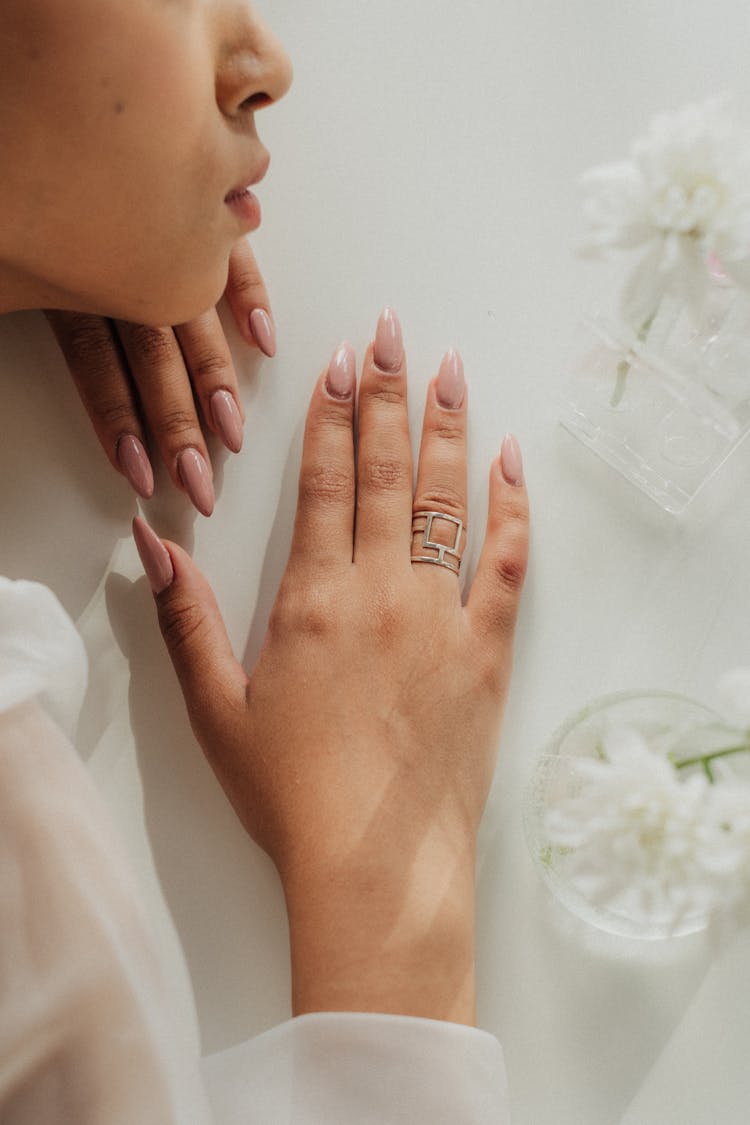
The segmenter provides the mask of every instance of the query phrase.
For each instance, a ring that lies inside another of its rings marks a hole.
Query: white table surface
[[[654,112],[728,89],[750,124],[749,9],[740,0],[515,2],[424,0],[267,0],[262,6],[294,57],[297,81],[286,102],[259,117],[259,130],[273,152],[272,170],[260,191],[265,223],[254,241],[272,296],[280,340],[277,359],[263,362],[234,346],[248,417],[245,448],[238,458],[217,454],[218,506],[210,521],[197,516],[161,475],[158,498],[144,508],[155,528],[185,542],[213,582],[238,652],[257,653],[290,542],[304,413],[311,383],[343,336],[363,351],[385,302],[401,314],[409,358],[413,435],[418,435],[424,390],[447,346],[462,349],[471,390],[471,571],[484,519],[487,467],[508,428],[522,441],[533,508],[532,559],[518,635],[517,658],[480,878],[479,977],[481,1024],[500,1036],[506,1052],[516,1125],[738,1125],[748,1119],[744,1054],[750,1043],[747,942],[716,963],[703,937],[647,944],[606,937],[561,914],[538,881],[524,843],[520,814],[523,788],[537,754],[561,719],[600,693],[636,687],[665,687],[714,703],[714,683],[726,667],[750,662],[747,503],[750,449],[742,448],[681,519],[667,516],[561,431],[552,400],[580,317],[604,275],[574,254],[581,228],[577,177],[588,166],[620,157]],[[192,978],[203,1050],[222,1048],[278,1022],[289,1014],[284,903],[274,872],[235,822],[192,738],[128,533],[135,499],[105,464],[41,316],[23,313],[0,322],[4,422],[0,444],[0,572],[47,581],[81,624],[92,658],[92,685],[81,728],[80,744],[124,832],[150,902],[184,1019],[193,1015],[178,937]]]

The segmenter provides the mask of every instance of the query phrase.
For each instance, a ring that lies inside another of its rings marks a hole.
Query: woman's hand
[[[215,308],[194,320],[172,328],[155,328],[109,320],[93,315],[50,310],[46,313],[99,439],[113,467],[125,476],[138,494],[149,499],[155,487],[146,434],[150,433],[177,487],[186,492],[197,509],[208,517],[214,508],[213,473],[199,418],[233,453],[241,450],[244,413],[228,344]],[[275,351],[275,334],[266,290],[248,242],[243,239],[232,250],[225,294],[244,339],[271,357]]]
[[[477,831],[493,773],[502,710],[510,676],[514,623],[526,565],[528,510],[518,445],[508,437],[491,469],[488,525],[477,573],[464,607],[456,574],[446,567],[411,561],[412,554],[432,554],[412,532],[412,513],[438,510],[466,522],[466,396],[460,357],[449,352],[428,391],[415,493],[407,417],[406,368],[398,322],[387,310],[364,360],[357,410],[353,352],[343,344],[316,386],[308,412],[293,544],[260,657],[249,678],[234,657],[212,593],[186,553],[171,543],[164,547],[143,521],[136,521],[136,539],[156,596],[161,627],[183,689],[194,730],[246,830],[272,857],[282,877],[290,920],[294,1010],[385,1011],[472,1022],[474,1017],[474,862]],[[453,544],[456,525],[437,519],[431,533],[441,543]]]

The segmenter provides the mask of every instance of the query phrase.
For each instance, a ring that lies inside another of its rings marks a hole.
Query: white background
[[[738,111],[750,124],[747,5],[737,2],[630,3],[410,0],[269,0],[261,6],[293,56],[297,80],[286,102],[259,117],[259,130],[274,157],[261,192],[265,224],[254,242],[272,297],[279,338],[278,357],[263,362],[235,346],[248,415],[244,453],[228,459],[217,450],[217,511],[209,522],[195,515],[164,478],[147,514],[158,531],[183,540],[212,579],[238,651],[256,655],[286,556],[293,516],[303,419],[312,381],[344,336],[362,353],[385,302],[401,315],[410,367],[411,417],[416,440],[424,390],[447,346],[462,349],[470,388],[471,571],[485,515],[487,467],[507,429],[515,431],[524,451],[533,509],[532,561],[518,635],[517,660],[480,877],[479,974],[481,1024],[501,1037],[506,1052],[516,1125],[615,1125],[631,1106],[627,1125],[740,1125],[750,1093],[739,1055],[750,1034],[742,995],[748,959],[731,962],[735,986],[723,991],[706,972],[711,953],[702,937],[648,945],[607,938],[562,915],[540,885],[524,844],[519,808],[533,761],[559,722],[594,696],[624,688],[667,688],[715,702],[714,683],[725,667],[750,662],[747,505],[750,449],[741,449],[679,521],[662,513],[557,427],[553,396],[574,346],[575,325],[607,273],[574,254],[581,231],[578,177],[589,165],[620,158],[654,112],[724,91],[736,94]],[[48,581],[81,624],[94,663],[80,742],[126,836],[172,968],[176,1000],[192,1019],[176,933],[190,971],[204,1051],[229,1046],[289,1014],[284,903],[271,865],[243,836],[195,745],[155,625],[152,604],[128,536],[135,501],[104,463],[41,317],[23,313],[0,324],[5,415],[0,448],[0,572]]]

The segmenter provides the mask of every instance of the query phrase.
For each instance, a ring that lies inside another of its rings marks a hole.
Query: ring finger
[[[455,581],[455,572],[466,544],[467,493],[466,464],[467,396],[462,359],[457,351],[451,350],[444,357],[437,376],[430,383],[427,394],[413,507],[414,527],[411,552],[413,563],[417,557],[435,560],[444,565],[432,565],[423,561],[412,568],[432,581]],[[425,513],[437,513],[447,518],[430,517]],[[430,541],[446,549],[426,545]]]
[[[208,517],[214,508],[213,476],[210,461],[198,418],[191,384],[177,339],[171,328],[153,328],[117,321],[116,325],[140,399],[142,409],[160,449],[161,454],[175,484],[187,494],[197,509]]]

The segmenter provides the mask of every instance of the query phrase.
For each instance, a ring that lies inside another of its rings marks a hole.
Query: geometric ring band
[[[427,555],[413,555],[411,559],[412,563],[427,563],[444,567],[459,576],[461,564],[461,539],[464,528],[463,522],[457,518],[442,512],[419,512],[413,519],[413,533],[422,532],[422,541],[416,545],[420,548],[429,548],[437,551],[437,556]],[[455,526],[454,543],[450,546],[436,542],[431,537],[434,520],[446,521]],[[423,517],[427,517],[424,528],[415,525],[420,524]]]

